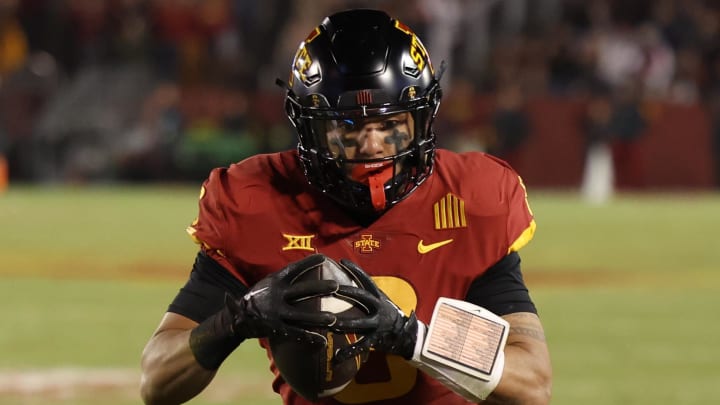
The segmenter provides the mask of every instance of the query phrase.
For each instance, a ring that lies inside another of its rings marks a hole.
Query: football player
[[[480,152],[459,154],[437,148],[432,125],[441,101],[440,69],[436,72],[424,46],[410,28],[380,11],[351,9],[327,17],[299,46],[286,84],[285,110],[300,139],[296,150],[255,156],[228,167],[214,169],[201,187],[198,217],[187,230],[200,248],[188,280],[174,299],[143,352],[141,393],[146,404],[175,404],[188,401],[208,386],[223,361],[244,341],[255,337],[267,349],[267,337],[280,335],[310,344],[323,344],[304,325],[331,325],[341,332],[362,329],[364,337],[355,345],[335,354],[340,359],[369,351],[369,357],[351,383],[337,395],[319,400],[327,404],[465,404],[469,402],[532,404],[549,404],[551,387],[551,364],[541,321],[521,275],[519,250],[534,236],[535,224],[520,176],[504,162]],[[378,307],[377,315],[363,323],[345,324],[327,313],[302,313],[288,304],[286,297],[304,293],[331,294],[338,286],[326,280],[293,292],[292,279],[304,268],[317,264],[318,253],[335,259],[354,272]],[[268,352],[275,376],[273,387],[286,404],[308,404],[281,377]],[[458,324],[464,318],[462,335],[442,329],[443,325]]]

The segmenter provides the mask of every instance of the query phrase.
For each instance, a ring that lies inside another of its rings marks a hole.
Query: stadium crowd
[[[586,144],[611,143],[613,156],[629,187],[642,185],[633,165],[635,140],[642,136],[646,123],[645,102],[652,100],[701,106],[706,110],[712,135],[716,178],[720,184],[720,2],[707,0],[394,0],[388,1],[296,0],[0,0],[0,170],[5,156],[11,178],[34,181],[153,180],[195,180],[205,175],[210,167],[227,164],[253,154],[293,147],[294,139],[281,107],[282,91],[275,86],[275,77],[284,78],[302,30],[333,10],[355,7],[380,7],[401,19],[422,37],[436,64],[446,59],[444,114],[437,126],[442,146],[457,150],[486,150],[515,164],[518,150],[534,130],[523,106],[535,96],[586,99]],[[490,114],[478,114],[476,100],[491,100]]]

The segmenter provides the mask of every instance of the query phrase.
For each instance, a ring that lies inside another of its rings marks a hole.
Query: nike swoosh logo
[[[418,242],[417,249],[420,254],[425,254],[433,250],[451,243],[453,242],[453,239],[449,239],[445,240],[430,244],[426,245],[423,243],[423,239]]]

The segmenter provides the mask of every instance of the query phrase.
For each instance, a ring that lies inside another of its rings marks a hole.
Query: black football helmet
[[[294,58],[290,78],[287,84],[286,112],[299,136],[298,151],[308,182],[343,206],[355,212],[375,215],[383,212],[405,198],[421,184],[432,171],[436,144],[432,124],[437,112],[442,94],[439,81],[442,72],[436,76],[426,49],[411,29],[382,11],[370,10],[349,10],[330,15],[301,43]],[[398,116],[408,117],[405,123],[411,134],[401,133],[403,140],[396,142],[393,155],[377,158],[358,158],[346,155],[342,135],[364,120],[381,120]],[[357,165],[365,167],[365,175],[360,178],[350,174]]]

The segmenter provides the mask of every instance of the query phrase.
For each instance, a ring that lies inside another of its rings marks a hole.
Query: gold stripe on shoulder
[[[508,253],[519,251],[523,247],[533,238],[536,227],[536,223],[533,219],[525,230],[521,234],[512,244],[508,249]]]

